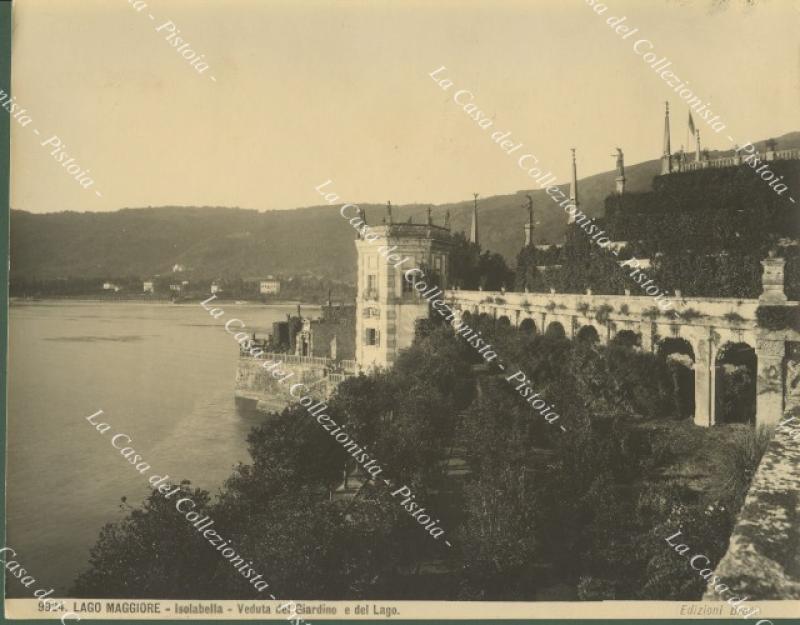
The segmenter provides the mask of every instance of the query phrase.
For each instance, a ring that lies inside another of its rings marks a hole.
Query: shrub
[[[577,589],[578,599],[582,601],[589,601],[612,600],[616,598],[616,592],[615,583],[611,580],[588,576],[580,578]]]
[[[659,309],[655,305],[642,312],[642,316],[647,318],[654,319],[658,318],[661,314]]]
[[[745,321],[743,317],[734,311],[730,311],[724,314],[723,318],[727,321],[731,323],[741,323]]]
[[[738,431],[730,444],[725,446],[720,470],[731,478],[725,483],[724,490],[719,494],[721,500],[728,502],[732,514],[737,514],[743,503],[753,477],[770,441],[771,436],[770,431],[767,427],[762,425],[757,428],[749,427],[743,428]]]
[[[693,319],[703,316],[703,314],[697,310],[692,308],[687,308],[679,314],[685,320],[690,321]]]
[[[595,312],[595,319],[601,322],[605,322],[608,321],[610,312],[613,312],[613,307],[607,304],[603,304],[598,306]]]

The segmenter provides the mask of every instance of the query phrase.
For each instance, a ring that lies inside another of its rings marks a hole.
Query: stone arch
[[[497,323],[502,326],[509,327],[511,326],[511,321],[509,317],[505,315],[502,315],[497,318]]]
[[[566,338],[567,335],[564,327],[559,321],[553,321],[548,324],[546,331],[544,335],[550,338]]]
[[[694,418],[695,410],[695,397],[696,393],[695,380],[695,352],[690,342],[682,337],[668,337],[659,342],[657,348],[657,355],[664,360],[669,370],[673,385],[673,395],[676,413],[680,417]]]
[[[691,344],[687,339],[680,337],[668,337],[659,341],[657,351],[658,355],[664,358],[674,355],[680,355],[688,357],[693,364],[695,357],[694,349]]]
[[[487,313],[481,313],[480,315],[474,316],[470,325],[474,330],[490,336],[496,327],[496,321],[494,317]]]
[[[641,335],[631,330],[621,330],[611,339],[611,344],[622,347],[635,348],[640,347],[641,343]]]
[[[578,342],[586,343],[595,345],[600,343],[600,334],[594,326],[590,325],[583,325],[578,331],[575,337]]]
[[[472,319],[472,315],[468,310],[465,310],[461,311],[461,319],[463,323],[469,324]]]
[[[756,409],[757,359],[755,349],[747,343],[730,341],[723,344],[718,351],[715,364],[715,423],[755,423]]]
[[[529,334],[537,334],[537,329],[534,320],[530,318],[526,318],[522,320],[518,328],[523,332]]]

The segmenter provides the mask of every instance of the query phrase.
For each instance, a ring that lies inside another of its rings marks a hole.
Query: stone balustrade
[[[670,173],[678,173],[682,171],[694,171],[702,169],[712,168],[735,167],[743,164],[743,158],[748,155],[741,152],[735,155],[706,160],[681,162],[673,157],[675,169]],[[769,150],[759,154],[759,159],[768,162],[780,160],[800,160],[800,149],[794,148],[773,151]]]

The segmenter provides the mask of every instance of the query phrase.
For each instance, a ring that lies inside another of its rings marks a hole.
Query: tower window
[[[364,343],[368,346],[378,346],[380,338],[380,330],[373,328],[366,328],[365,331]]]
[[[377,278],[378,278],[376,274],[368,274],[367,277],[366,287],[366,291],[365,295],[367,299],[377,299],[378,294],[377,291]]]

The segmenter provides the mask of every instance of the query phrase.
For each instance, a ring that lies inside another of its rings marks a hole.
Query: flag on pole
[[[696,136],[696,130],[692,116],[691,111],[689,111],[688,124],[689,130],[692,136]]]

